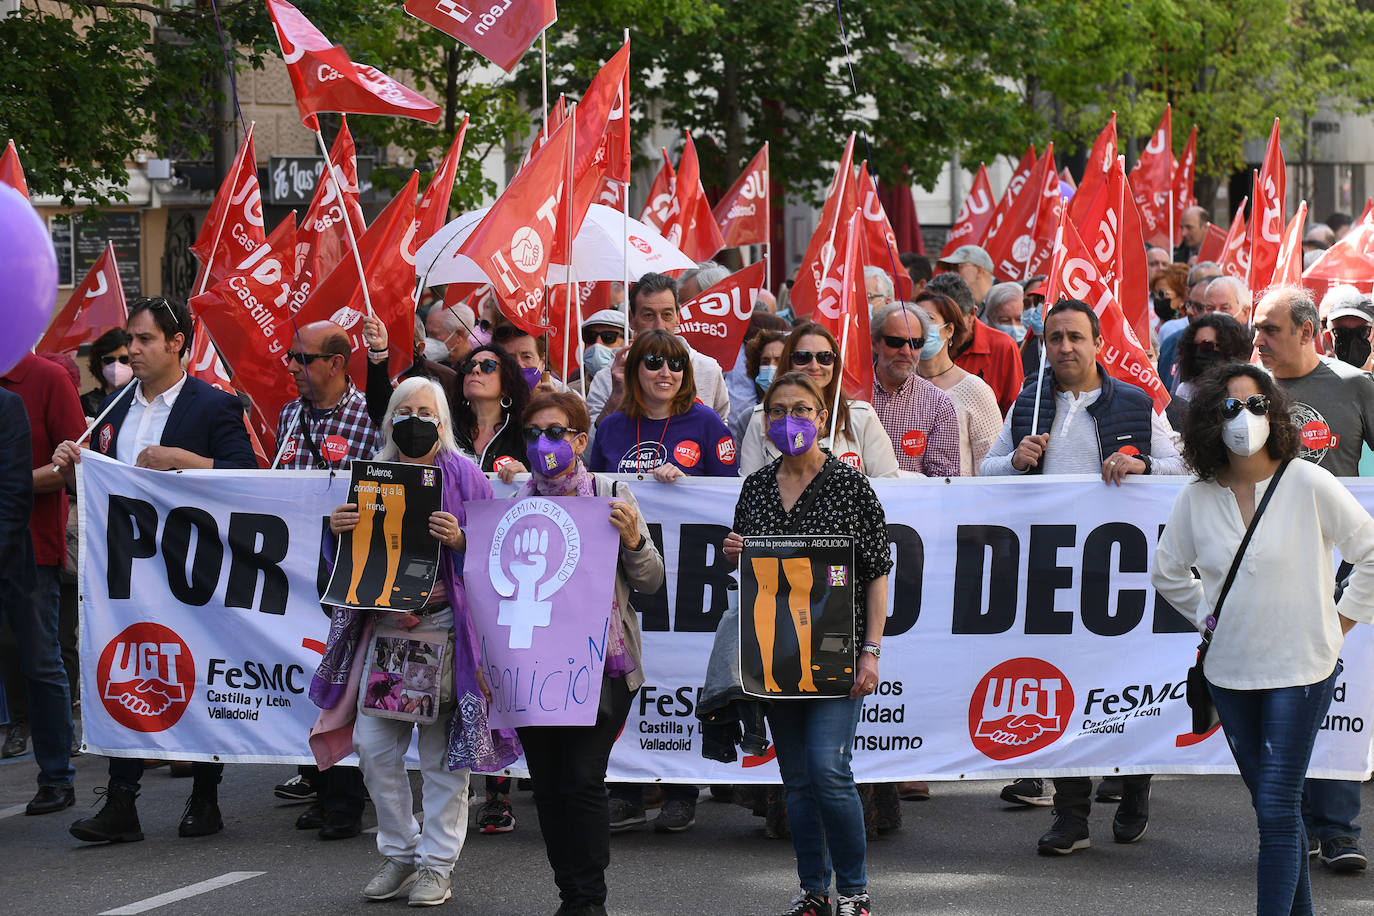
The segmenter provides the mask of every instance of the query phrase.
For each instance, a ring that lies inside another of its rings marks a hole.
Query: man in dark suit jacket
[[[162,470],[257,467],[238,399],[188,375],[180,365],[192,342],[192,319],[183,302],[161,298],[139,298],[130,305],[128,322],[130,362],[136,381],[108,397],[103,408],[111,408],[94,429],[92,447],[103,454],[140,467]],[[145,763],[141,758],[111,758],[105,806],[95,816],[77,821],[69,830],[78,840],[116,842],[144,839],[134,802]],[[178,829],[181,836],[204,836],[224,828],[217,802],[217,787],[224,765],[195,762],[193,791]],[[74,464],[80,460],[80,447],[69,440],[59,445],[53,456],[54,463],[70,481],[74,481]]]

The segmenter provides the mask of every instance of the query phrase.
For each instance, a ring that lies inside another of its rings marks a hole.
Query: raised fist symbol
[[[515,585],[515,593],[511,598],[500,600],[497,624],[510,627],[509,648],[530,648],[534,628],[549,626],[552,602],[540,598],[538,586],[547,568],[548,531],[530,527],[515,534],[513,556],[508,572]]]

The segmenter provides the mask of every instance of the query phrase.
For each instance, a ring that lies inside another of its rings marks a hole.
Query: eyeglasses
[[[795,350],[791,355],[791,364],[799,367],[809,365],[813,360],[823,367],[828,367],[834,364],[836,357],[836,352],[827,350],[819,351]]]
[[[909,346],[913,351],[918,352],[924,347],[924,338],[906,338],[887,335],[883,335],[882,340],[887,347],[893,350],[900,350],[905,346]]]
[[[523,435],[527,443],[535,443],[541,434],[551,440],[562,440],[570,433],[577,433],[582,431],[572,428],[559,425],[554,425],[542,429],[535,426],[528,426],[523,429]]]
[[[105,355],[101,357],[102,364],[107,366],[111,365],[117,361],[126,365],[130,363],[130,358],[128,354],[118,356],[112,355]]]
[[[807,405],[799,404],[789,408],[779,406],[768,408],[767,415],[770,421],[780,420],[787,416],[797,419],[806,420],[817,412],[817,408]]]
[[[491,374],[497,371],[500,367],[500,362],[495,359],[484,359],[480,360],[470,360],[462,364],[458,370],[460,375],[465,376],[469,375],[480,369],[483,374]]]
[[[641,364],[650,371],[658,371],[666,364],[671,372],[680,373],[685,370],[686,359],[681,357],[666,357],[662,355],[650,353],[642,357]]]
[[[1185,301],[1185,307],[1188,312],[1195,314],[1201,314],[1215,310],[1215,308],[1210,308],[1203,303],[1189,299]]]
[[[867,301],[870,303],[883,300],[887,298],[885,294],[880,292],[878,293],[867,293]]]
[[[307,353],[299,351],[287,350],[286,357],[288,362],[297,362],[304,366],[308,366],[316,360],[322,358],[327,358],[334,354],[316,353]]]
[[[437,422],[438,418],[433,410],[426,407],[422,407],[417,411],[409,407],[398,407],[393,414],[393,421],[396,419],[404,419],[414,416],[423,420]]]
[[[1222,417],[1227,420],[1237,417],[1244,408],[1257,416],[1265,416],[1270,408],[1270,401],[1266,396],[1257,394],[1243,400],[1238,398],[1229,397],[1224,400],[1220,410]]]
[[[623,338],[623,331],[619,330],[607,330],[597,331],[593,329],[586,329],[582,331],[582,337],[584,344],[591,346],[599,340],[603,345],[610,346],[616,345]]]

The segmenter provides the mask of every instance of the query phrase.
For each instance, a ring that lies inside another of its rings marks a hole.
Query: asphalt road
[[[1111,842],[1111,806],[1098,806],[1092,816],[1093,848],[1066,858],[1037,857],[1034,842],[1050,821],[1048,809],[1008,809],[997,799],[998,782],[935,783],[932,801],[903,803],[904,827],[870,845],[869,876],[878,914],[1243,914],[1253,912],[1256,829],[1243,785],[1234,777],[1173,777],[1156,779],[1150,827],[1141,843],[1125,847]],[[25,817],[22,807],[35,790],[31,755],[0,763],[0,912],[20,914],[175,913],[179,914],[394,913],[404,902],[369,904],[358,893],[380,864],[373,834],[329,843],[292,827],[301,806],[278,803],[271,787],[295,771],[287,766],[229,766],[220,794],[227,829],[214,837],[182,841],[175,832],[191,780],[169,778],[166,768],[148,771],[139,805],[145,842],[99,847],[75,841],[66,831],[70,822],[94,810],[93,788],[105,784],[104,758],[77,758],[78,807],[51,816]],[[696,829],[681,835],[657,835],[647,828],[614,837],[609,908],[614,914],[772,914],[782,910],[797,885],[790,842],[765,839],[761,821],[742,808],[702,796]],[[516,793],[517,831],[494,837],[470,832],[454,876],[454,898],[441,912],[510,916],[553,913],[558,902],[528,793]],[[1370,876],[1334,876],[1317,865],[1313,877],[1318,913],[1374,914]],[[150,898],[181,891],[187,895],[159,907]],[[376,824],[369,805],[363,825]]]

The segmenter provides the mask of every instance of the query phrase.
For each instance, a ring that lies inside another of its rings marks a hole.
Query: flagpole
[[[562,362],[565,379],[568,374],[568,361],[571,327],[575,290],[573,262],[573,245],[572,222],[570,218],[565,229],[567,267],[565,279],[565,314]],[[576,127],[575,118],[577,106],[575,102],[567,114],[570,133],[567,181],[564,193],[569,197],[567,211],[571,217],[573,207],[571,197],[574,192],[574,180],[576,149]]]
[[[1032,420],[1031,436],[1038,435],[1038,421],[1040,413],[1040,405],[1046,365],[1046,348],[1043,329],[1043,312],[1048,309],[1042,303],[1042,332],[1040,336],[1040,349],[1039,372],[1036,381],[1036,387]],[[1064,215],[1061,209],[1060,221],[1057,228],[1053,252],[1056,254],[1062,244]],[[1052,273],[1054,260],[1052,255],[1051,265]],[[1053,276],[1049,281],[1053,286]]]
[[[80,436],[73,443],[78,446],[83,442],[110,412],[123,394],[133,390],[138,380],[134,379],[127,383],[125,387],[110,399],[110,403],[106,407],[90,424]],[[61,469],[54,466],[54,472],[60,473]]]
[[[547,74],[547,57],[546,40],[547,28],[540,32],[541,56],[541,93],[543,117],[543,140],[547,143],[548,135],[548,97]]]
[[[765,263],[765,277],[764,288],[771,293],[773,292],[771,285],[772,276],[771,271],[771,162],[768,169],[769,178],[764,181],[765,217],[765,234],[762,253]],[[767,140],[764,147],[765,151],[765,161],[770,161],[769,144]]]
[[[842,374],[836,381],[836,390],[831,413],[830,445],[833,449],[837,432],[838,415],[840,400],[843,395],[843,378]],[[843,316],[845,323],[841,336],[840,353],[841,365],[847,350],[847,344],[849,339],[852,322],[847,313]],[[845,284],[851,284],[850,278],[846,275]],[[858,303],[852,303],[852,307],[858,307]],[[866,301],[862,307],[867,307]]]
[[[327,148],[320,128],[316,119],[315,135],[324,157],[324,162],[339,201],[344,224],[360,282],[362,293],[368,316],[375,318],[363,266],[340,180]]]
[[[288,444],[293,440],[287,438],[285,442],[281,443],[269,469],[277,469]],[[304,405],[303,401],[296,413],[294,420],[285,429],[290,430],[293,426],[299,428],[300,423],[303,416]]]
[[[1032,214],[1029,237],[1031,244],[1031,250],[1023,266],[1023,274],[1021,280],[1023,284],[1030,278],[1030,265],[1035,256],[1036,247],[1035,242],[1039,212],[1044,195],[1044,189],[1043,184],[1039,190],[1037,202]],[[1052,171],[1053,161],[1052,155],[1048,163],[1048,167]],[[1037,386],[1037,411],[1039,392]],[[1063,209],[1061,205],[1061,220]],[[1060,232],[1062,236],[1062,225]],[[1053,251],[1051,257],[1053,258]]]
[[[213,245],[210,252],[209,261],[205,266],[200,287],[197,291],[197,295],[203,294],[208,286],[210,272],[216,252],[221,241],[224,225],[227,220],[221,219],[216,229]],[[238,160],[242,157],[236,157],[236,169],[233,182],[229,183],[231,198],[237,183],[242,164]],[[255,127],[255,121],[250,124],[244,143],[251,141],[253,127]]]
[[[579,363],[579,378],[583,400],[585,401],[587,393],[587,381],[585,367],[585,341],[580,334],[584,319],[581,304],[580,289],[577,289],[575,306],[576,310],[576,322],[579,333],[577,348],[577,356]]]

